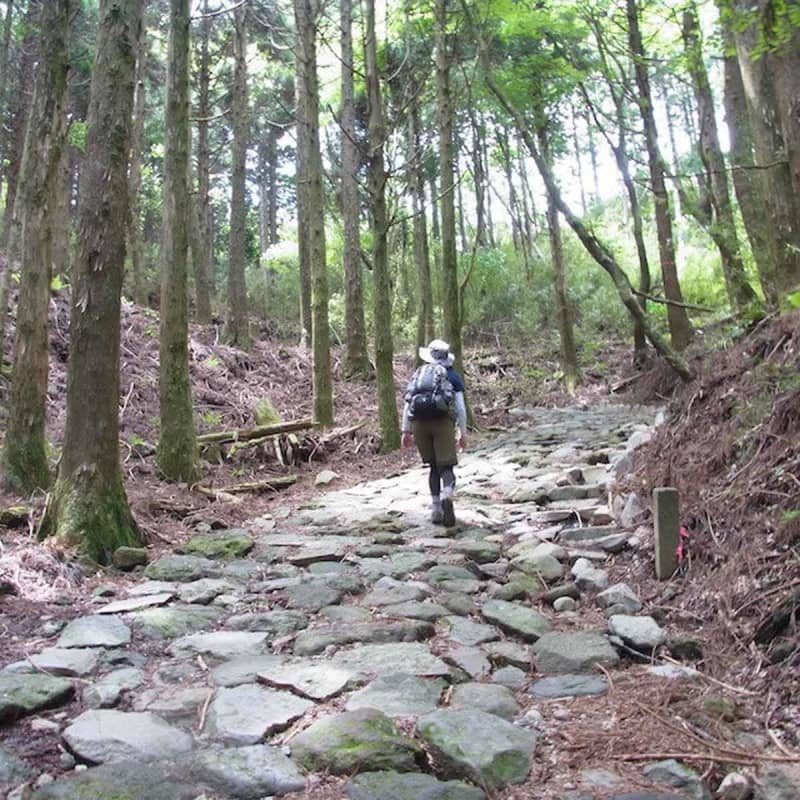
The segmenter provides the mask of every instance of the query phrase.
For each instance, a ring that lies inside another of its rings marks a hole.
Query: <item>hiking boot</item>
[[[443,511],[441,507],[433,510],[431,514],[431,523],[439,525],[443,524]]]
[[[442,499],[442,521],[445,527],[451,527],[455,526],[456,522],[454,511],[453,501],[451,497],[446,497]]]

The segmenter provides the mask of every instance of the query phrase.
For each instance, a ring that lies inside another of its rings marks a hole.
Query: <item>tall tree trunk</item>
[[[726,53],[724,57],[724,103],[730,147],[730,156],[734,189],[757,270],[761,287],[768,306],[773,308],[777,306],[778,299],[774,289],[774,267],[771,255],[773,251],[771,225],[764,213],[764,195],[766,188],[763,171],[754,167],[752,134],[739,64],[735,56]],[[736,48],[733,36],[727,25],[722,25],[724,51],[730,54]]]
[[[354,96],[354,60],[352,36],[352,0],[340,0],[342,101],[341,108],[341,149],[342,157],[341,200],[344,234],[343,262],[345,279],[345,308],[346,322],[344,370],[348,376],[370,375],[371,369],[368,357],[362,281],[362,270],[360,236],[360,206],[357,177],[360,160],[356,140],[356,116]]]
[[[491,173],[491,168],[489,154],[489,137],[483,116],[481,115],[481,125],[480,129],[482,134],[481,145],[484,177],[486,188],[485,195],[486,213],[487,239],[489,247],[495,248],[496,244],[491,183],[487,178]]]
[[[165,120],[165,139],[161,260],[161,308],[159,392],[160,408],[160,431],[157,456],[159,468],[166,478],[173,480],[192,481],[198,473],[196,438],[194,429],[188,354],[188,299],[187,295],[189,160],[189,86],[190,0],[170,0],[170,13]]]
[[[49,199],[51,204],[52,244],[52,275],[68,280],[70,272],[70,253],[71,249],[70,238],[71,225],[70,210],[72,172],[70,166],[70,154],[65,142],[57,169],[54,188],[54,196]]]
[[[297,227],[300,299],[301,347],[309,347],[312,325],[311,251],[310,246],[309,197],[309,165],[308,161],[309,145],[307,139],[309,133],[308,126],[303,123],[302,111],[307,105],[305,82],[303,76],[305,67],[300,46],[296,50],[295,82],[296,132],[296,189]]]
[[[67,545],[76,545],[92,559],[108,564],[116,547],[141,545],[139,531],[131,513],[122,480],[119,455],[120,337],[120,302],[124,268],[128,191],[127,167],[130,150],[137,30],[141,24],[142,0],[101,0],[95,61],[92,76],[85,163],[81,183],[78,234],[78,256],[75,263],[70,326],[71,346],[67,381],[66,420],[63,449],[56,483],[41,527],[43,535],[54,534]],[[87,413],[87,399],[91,395],[91,413]]]
[[[455,191],[454,179],[455,171],[454,140],[454,111],[450,85],[451,36],[448,32],[448,0],[435,0],[435,40],[437,111],[437,120],[439,127],[439,165],[441,204],[443,305],[445,334],[456,359],[456,367],[463,375],[461,329],[461,309],[459,303],[458,268],[456,244]]]
[[[562,240],[558,209],[552,192],[547,191],[547,220],[553,272],[553,283],[557,325],[559,333],[561,367],[564,374],[564,383],[569,394],[573,395],[579,379],[579,373],[572,317],[568,295],[566,272],[564,261]],[[540,145],[542,158],[551,166],[550,148],[546,129],[540,128],[537,132]]]
[[[6,4],[6,12],[3,25],[3,36],[0,45],[0,112],[7,113],[7,108],[6,101],[8,81],[8,64],[13,28],[14,4],[13,0],[9,0]],[[5,178],[5,174],[0,177]]]
[[[147,294],[144,283],[142,256],[143,246],[141,224],[141,195],[146,102],[145,73],[145,23],[140,26],[136,50],[136,68],[134,110],[129,175],[129,202],[127,228],[133,283],[133,296],[136,303],[143,306],[147,304]]]
[[[6,485],[15,490],[26,492],[49,485],[50,479],[45,431],[48,372],[48,314],[52,264],[52,227],[59,168],[67,133],[66,113],[70,0],[52,0],[42,4],[39,28],[41,47],[25,144],[17,203],[22,224],[21,239],[22,260],[15,342],[14,365],[2,466]]]
[[[720,252],[722,269],[731,306],[741,311],[756,301],[755,293],[747,281],[736,230],[727,179],[727,171],[718,136],[714,102],[707,72],[703,61],[701,32],[696,8],[693,3],[685,8],[683,18],[683,31],[689,72],[691,76],[698,110],[700,135],[699,148],[705,171],[705,180],[711,200],[712,218],[709,231]]]
[[[328,290],[324,220],[325,209],[322,164],[319,131],[319,95],[316,46],[317,24],[319,9],[314,4],[317,0],[295,0],[295,15],[299,72],[299,80],[303,83],[302,102],[298,104],[298,127],[304,129],[302,140],[306,149],[305,158],[307,165],[303,172],[306,182],[307,224],[311,285],[311,323],[313,363],[312,375],[314,420],[321,428],[332,426],[334,421],[333,395],[330,356],[330,331],[328,311]],[[298,134],[298,152],[301,138]]]
[[[478,247],[484,247],[488,244],[486,213],[486,181],[484,169],[483,150],[483,141],[485,133],[482,120],[472,106],[470,106],[470,120],[472,132],[472,159],[475,189],[476,211],[476,243]]]
[[[797,211],[790,166],[787,156],[776,92],[776,87],[772,56],[757,52],[762,46],[761,15],[756,23],[744,28],[736,26],[734,35],[753,137],[755,164],[764,174],[765,184],[763,218],[769,221],[766,227],[770,233],[771,255],[774,266],[770,294],[780,301],[785,294],[800,282],[800,218]],[[734,7],[745,13],[751,9],[751,4],[736,0]]]
[[[248,350],[251,343],[249,327],[245,276],[247,207],[246,202],[246,171],[247,153],[250,137],[250,118],[248,98],[248,84],[246,50],[246,5],[239,5],[234,10],[234,68],[232,92],[232,125],[233,129],[229,260],[228,281],[228,339],[230,343]]]
[[[15,210],[20,167],[23,159],[27,121],[32,97],[28,87],[29,77],[33,72],[37,54],[37,44],[36,39],[37,21],[41,0],[29,0],[25,15],[26,35],[22,45],[15,81],[16,88],[15,97],[9,104],[13,113],[9,140],[11,147],[7,156],[5,206],[0,234],[0,247],[3,259],[3,273],[0,282],[0,364],[5,362],[5,333],[7,325],[12,272],[17,258],[20,233],[20,223]]]
[[[211,22],[208,0],[203,0],[203,18],[200,24],[200,50],[198,62],[197,182],[198,192],[194,210],[199,228],[197,242],[201,251],[193,254],[197,302],[197,320],[201,325],[210,324],[212,319],[211,298],[213,286],[212,272],[213,260],[213,242],[211,226],[209,118],[211,114],[210,91],[210,63],[209,46]]]
[[[631,50],[639,95],[638,102],[644,126],[651,185],[654,197],[656,222],[662,275],[665,297],[670,303],[667,308],[667,314],[673,347],[679,351],[684,350],[692,338],[692,330],[685,307],[676,304],[683,302],[676,266],[672,219],[666,186],[664,165],[660,155],[648,71],[639,24],[637,0],[626,0],[629,43]]]
[[[417,313],[416,344],[417,350],[435,337],[434,330],[433,296],[426,217],[426,202],[424,180],[422,172],[423,154],[420,144],[419,127],[419,109],[416,98],[412,102],[408,117],[409,161],[411,168],[414,257],[417,269],[418,301]]]
[[[386,134],[378,69],[375,18],[375,0],[367,0],[365,7],[365,53],[368,111],[368,137],[369,147],[368,170],[369,205],[373,239],[372,249],[376,368],[379,425],[381,437],[381,450],[388,453],[400,447],[400,434],[394,382],[392,327],[392,303],[387,246],[388,223],[385,197],[387,176],[385,169],[383,152]]]
[[[600,198],[600,191],[599,176],[597,147],[595,139],[594,129],[589,120],[588,116],[585,112],[582,116],[586,126],[592,176],[593,194],[593,202],[598,202]]]

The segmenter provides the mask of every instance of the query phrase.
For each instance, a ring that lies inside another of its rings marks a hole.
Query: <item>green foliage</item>
[[[800,291],[796,291],[789,294],[786,299],[788,304],[793,308],[800,308]]]
[[[72,122],[69,128],[68,139],[71,146],[83,153],[85,152],[88,124],[84,121],[77,120]]]
[[[212,411],[206,411],[201,414],[200,417],[203,424],[208,427],[217,428],[222,424],[222,415],[220,412]]]

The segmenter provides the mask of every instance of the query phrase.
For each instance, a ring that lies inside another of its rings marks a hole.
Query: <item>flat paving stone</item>
[[[400,773],[393,771],[363,773],[352,778],[345,786],[345,794],[348,800],[485,800],[486,796],[483,790],[460,781],[440,781],[432,776],[421,773]]]
[[[146,567],[145,576],[152,580],[182,582],[187,582],[206,577],[218,577],[222,571],[219,564],[209,559],[191,555],[173,555],[164,556]]]
[[[477,709],[500,717],[507,720],[513,719],[519,712],[520,708],[511,690],[505,686],[483,683],[465,683],[455,687],[451,696],[450,707],[455,710],[470,710]]]
[[[448,638],[456,643],[468,646],[473,646],[500,638],[500,631],[494,626],[475,622],[464,617],[456,616],[448,616],[441,620],[442,627],[446,630]]]
[[[206,605],[210,603],[218,596],[222,594],[235,591],[235,585],[223,579],[213,578],[202,578],[198,580],[183,584],[178,590],[178,595],[181,602],[189,604],[197,604]]]
[[[125,667],[111,672],[104,676],[97,682],[85,688],[82,694],[83,703],[89,708],[109,708],[117,704],[123,692],[135,689],[143,683],[145,676],[143,670],[133,667]]]
[[[346,710],[351,711],[363,708],[373,708],[390,717],[418,716],[429,713],[437,707],[446,684],[445,680],[420,678],[414,675],[398,673],[384,675],[378,678],[367,686],[351,695],[346,704]]]
[[[425,645],[413,643],[382,644],[362,645],[352,649],[339,651],[331,657],[330,662],[338,666],[366,674],[373,674],[377,676],[395,673],[413,674],[418,676],[447,677],[451,673],[448,665],[432,654]]]
[[[18,662],[7,666],[6,671],[32,672],[35,668],[51,675],[73,677],[81,677],[94,671],[100,660],[101,651],[95,648],[46,648],[38,653],[30,655],[27,660]]]
[[[381,609],[381,614],[389,616],[422,620],[432,622],[451,614],[450,610],[440,604],[433,602],[427,602],[410,601],[406,602],[383,606]]]
[[[149,712],[156,715],[169,723],[189,728],[195,726],[200,715],[200,710],[208,700],[209,690],[203,686],[170,686],[153,687],[137,693],[133,701],[133,710],[143,712]]]
[[[234,630],[261,632],[278,637],[284,636],[307,627],[309,623],[309,616],[306,612],[278,609],[265,612],[251,612],[232,616],[225,621],[225,627]]]
[[[169,607],[149,608],[131,613],[127,618],[130,622],[135,634],[143,639],[154,640],[162,640],[173,639],[205,630],[216,625],[223,613],[221,609],[196,606]]]
[[[351,670],[339,668],[325,662],[294,659],[273,664],[259,670],[257,675],[258,681],[275,688],[286,689],[303,697],[318,701],[323,701],[335,697],[354,685],[356,674]]]
[[[501,600],[488,600],[482,608],[481,612],[485,619],[507,632],[520,637],[526,641],[535,641],[551,630],[551,626],[547,619],[535,610],[519,604]]]
[[[24,673],[0,670],[0,723],[10,721],[43,709],[55,707],[67,702],[74,695],[74,687],[72,681],[62,678],[39,673]]]
[[[543,673],[572,673],[591,672],[596,664],[607,666],[616,666],[619,662],[619,656],[605,635],[597,631],[584,631],[580,632],[553,632],[543,635],[533,646],[534,657],[538,670]]]
[[[253,684],[244,684],[236,687],[219,689],[208,710],[207,731],[211,737],[226,744],[245,745],[258,743],[267,735],[284,729],[314,706],[313,702],[296,696],[290,692],[276,690]]]
[[[303,631],[296,637],[293,650],[296,655],[307,656],[321,653],[331,646],[342,646],[357,643],[413,642],[431,638],[435,633],[435,629],[431,623],[418,620],[404,620],[388,622],[360,623],[343,626],[333,626],[314,628]]]
[[[134,758],[144,762],[189,751],[193,746],[192,737],[153,714],[100,709],[87,711],[76,718],[63,734],[64,741],[72,752],[81,760],[94,764]]]
[[[287,599],[287,608],[302,610],[315,613],[324,607],[337,604],[341,601],[346,593],[342,590],[319,580],[318,581],[308,582],[287,588],[284,593]]]
[[[0,786],[17,783],[21,783],[32,777],[34,773],[32,768],[24,761],[20,759],[10,751],[0,747]]]
[[[164,605],[175,597],[175,591],[163,592],[149,593],[139,596],[129,597],[125,599],[114,601],[98,609],[96,614],[115,614],[129,612],[151,607],[160,606]]]
[[[109,616],[92,615],[77,618],[73,620],[64,628],[57,641],[57,647],[70,648],[93,647],[106,647],[111,648],[125,645],[131,642],[131,630],[119,617]]]
[[[461,669],[472,678],[479,678],[488,675],[491,671],[491,664],[483,650],[477,647],[464,647],[452,647],[444,657],[447,661]]]
[[[192,654],[208,656],[219,659],[229,659],[243,655],[251,655],[263,653],[266,645],[267,633],[234,631],[213,631],[215,632],[191,634],[177,639],[169,646],[168,651],[174,655],[183,655]]]
[[[224,662],[216,667],[211,672],[211,680],[217,686],[235,686],[247,683],[256,683],[259,671],[268,669],[283,664],[286,659],[282,656],[267,654],[261,655],[247,655],[234,658]]]
[[[541,679],[535,682],[529,690],[529,694],[535,697],[548,699],[600,695],[607,693],[609,687],[606,679],[599,676],[585,675],[568,675],[553,676]]]

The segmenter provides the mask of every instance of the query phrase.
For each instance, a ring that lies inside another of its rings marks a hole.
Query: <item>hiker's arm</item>
[[[466,437],[467,427],[467,415],[464,397],[464,393],[460,391],[456,391],[454,400],[455,406],[456,422],[460,430],[462,438]]]
[[[411,433],[410,405],[408,401],[405,401],[404,404],[402,418],[401,430],[403,434]]]

